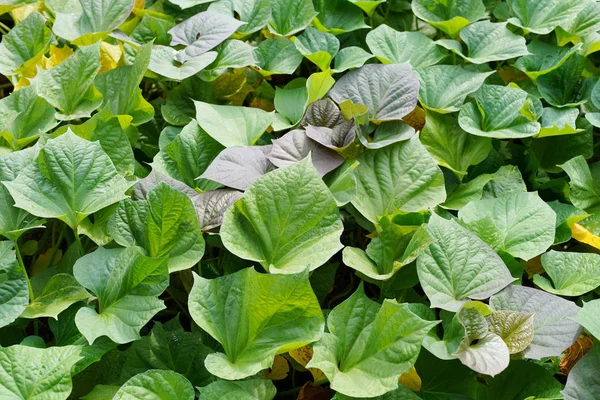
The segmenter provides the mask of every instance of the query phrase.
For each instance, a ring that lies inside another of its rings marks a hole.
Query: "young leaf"
[[[311,0],[273,0],[271,3],[271,19],[268,26],[270,32],[280,36],[290,36],[306,28],[317,15]]]
[[[169,281],[167,263],[167,259],[154,259],[141,255],[136,248],[126,248],[106,249],[101,247],[95,251],[77,260],[73,268],[74,275],[78,282],[93,293],[98,299],[98,310],[86,307],[81,308],[76,314],[75,321],[78,328],[91,345],[100,336],[107,336],[116,343],[126,343],[140,339],[139,331],[156,313],[165,308],[164,303],[157,297],[167,288]]]
[[[367,34],[366,39],[367,44],[372,54],[378,58],[383,64],[397,64],[409,62],[414,69],[419,69],[431,66],[436,64],[446,57],[446,56],[435,44],[432,40],[420,32],[399,32],[384,24],[382,24]]]
[[[258,108],[216,105],[197,101],[194,101],[196,109],[196,119],[201,127],[214,139],[226,147],[239,146],[250,146],[254,145],[272,123],[274,115]]]
[[[47,218],[60,218],[74,230],[85,217],[101,209],[126,198],[124,192],[132,185],[118,174],[113,164],[98,142],[90,142],[80,138],[69,130],[56,139],[49,140],[34,163],[21,170],[16,179],[10,182],[3,182],[15,200],[15,205],[37,216]]]
[[[437,40],[437,44],[448,49],[474,64],[484,64],[493,61],[501,61],[531,54],[527,49],[525,38],[511,32],[507,27],[507,23],[503,22],[493,23],[487,20],[473,23],[462,29],[460,35],[468,49],[467,55],[463,54],[461,45],[457,41],[445,39]]]
[[[496,311],[507,310],[530,314],[534,314],[533,320],[534,326],[534,334],[532,342],[524,351],[524,358],[540,359],[544,357],[558,356],[577,339],[581,331],[580,325],[571,319],[577,315],[580,308],[574,303],[537,289],[520,286],[511,285],[490,298],[490,307]]]
[[[71,392],[72,388],[71,374],[75,364],[84,359],[83,346],[78,345],[44,348],[37,348],[24,345],[14,345],[9,347],[0,347],[0,398],[11,399],[66,399]]]
[[[17,319],[29,303],[29,296],[27,278],[22,268],[18,263],[12,243],[8,241],[0,241],[0,328],[10,324]]]
[[[591,291],[600,286],[600,255],[589,253],[559,252],[553,250],[542,255],[541,259],[544,270],[552,280],[552,283],[547,279],[540,275],[534,275],[533,281],[539,287],[547,292],[563,296],[579,296]]]
[[[59,314],[73,304],[90,299],[90,295],[76,280],[73,276],[63,273],[59,273],[50,278],[41,292],[34,297],[20,316],[22,318],[32,319],[43,317],[51,317],[57,320]]]
[[[201,398],[213,399],[224,398],[228,397],[243,400],[270,400],[274,399],[277,392],[276,388],[271,380],[257,379],[240,381],[231,381],[219,380],[207,386],[199,388]]]
[[[203,182],[196,180],[208,167],[223,149],[223,146],[210,136],[200,127],[195,120],[186,125],[183,129],[175,138],[156,155],[152,164],[152,168],[158,172],[183,182],[188,186],[192,188],[199,187],[204,187]]]
[[[470,299],[483,300],[496,293],[514,281],[508,269],[500,257],[488,246],[474,234],[461,226],[455,220],[448,220],[433,214],[425,229],[434,241],[417,260],[417,272],[424,291],[428,296],[431,306],[451,311],[456,311]]]
[[[37,76],[29,81],[36,87],[38,95],[60,111],[55,115],[58,120],[71,120],[87,117],[102,104],[102,95],[94,85],[94,79],[101,67],[100,60],[100,44],[79,48],[79,50],[57,66],[48,70],[39,70]]]
[[[50,2],[61,6],[53,6],[52,9],[56,15],[56,19],[53,26],[54,33],[58,36],[79,45],[82,44],[93,43],[101,39],[109,33],[119,27],[125,21],[132,11],[134,7],[134,2],[129,0],[80,0],[76,2]]]
[[[460,179],[467,175],[467,171],[470,166],[478,164],[486,159],[492,148],[492,140],[488,138],[472,135],[461,129],[456,117],[448,115],[438,114],[434,112],[427,113],[425,126],[422,131],[420,137],[422,143],[438,164],[452,170]]]
[[[133,201],[128,199],[120,202],[108,224],[108,230],[116,242],[124,247],[131,246],[139,248],[148,256],[154,258],[168,257],[167,265],[170,273],[190,268],[198,262],[204,253],[204,242],[193,203],[187,195],[171,187],[166,183],[160,183],[147,194],[146,200]]]
[[[211,11],[205,11],[199,13],[177,25],[167,32],[172,36],[171,46],[181,45],[186,46],[184,50],[178,52],[175,58],[178,62],[184,63],[189,60],[202,55],[208,52],[231,36],[244,23],[224,14]]]
[[[349,396],[358,397],[372,397],[382,395],[397,388],[400,375],[410,370],[413,366],[419,353],[422,341],[427,332],[439,321],[426,321],[414,314],[406,303],[399,304],[394,300],[386,299],[381,305],[369,299],[365,294],[361,284],[352,296],[333,309],[328,316],[327,325],[329,330],[314,347],[314,354],[307,368],[317,368],[324,372],[330,382],[332,389]]]
[[[253,182],[246,191],[243,198],[226,212],[221,229],[221,237],[226,248],[239,257],[259,262],[268,272],[284,274],[297,273],[307,268],[314,270],[323,264],[342,247],[339,238],[343,229],[335,200],[313,166],[309,157],[291,166],[273,171]],[[270,196],[263,196],[266,191]]]
[[[486,12],[486,8],[482,0],[475,0],[459,1],[453,0],[445,2],[437,2],[434,0],[416,0],[411,3],[413,13],[419,18],[446,33],[451,37],[455,38],[463,28],[469,24],[485,17]]]
[[[460,210],[459,215],[461,223],[487,243],[496,251],[503,251],[525,260],[529,260],[545,252],[554,242],[556,215],[554,211],[541,199],[537,193],[514,193],[500,198],[479,200],[468,204]]]
[[[127,350],[121,374],[121,379],[128,379],[136,375],[152,369],[157,369],[177,372],[185,376],[194,386],[202,386],[212,382],[215,378],[205,369],[204,362],[206,356],[213,351],[202,343],[202,336],[198,333],[186,332],[180,327],[176,330],[169,329],[157,321],[149,336],[145,336],[133,343],[131,347]]]
[[[462,308],[457,315],[458,320],[465,330],[465,336],[458,348],[455,354],[463,364],[479,373],[492,376],[492,377],[498,374],[508,367],[510,361],[508,348],[500,336],[490,331],[487,320],[474,308]]]
[[[355,104],[360,104],[368,107],[370,120],[377,122],[400,120],[416,107],[419,85],[417,77],[408,63],[385,65],[370,64],[346,74],[338,80],[329,94],[333,100],[339,104],[350,99]]]
[[[323,335],[324,321],[320,307],[309,283],[307,271],[296,275],[281,275],[259,274],[252,268],[246,268],[238,272],[212,280],[208,280],[194,274],[194,285],[190,294],[190,312],[195,322],[223,346],[224,352],[209,354],[205,362],[207,369],[213,374],[224,379],[234,380],[251,376],[272,365],[275,355],[295,349],[317,340]]]
[[[420,81],[419,95],[419,99],[421,103],[426,109],[444,114],[459,111],[467,96],[480,88],[486,78],[495,72],[480,73],[468,70],[460,66],[440,65],[426,68],[416,71]]]
[[[466,103],[461,107],[459,115],[459,123],[462,129],[474,135],[503,139],[530,137],[538,134],[541,128],[540,123],[529,119],[520,112],[528,101],[528,93],[520,89],[508,86],[484,85],[475,93],[475,103]]]
[[[583,156],[579,155],[559,166],[567,173],[570,179],[569,185],[570,189],[569,197],[572,203],[577,207],[585,210],[590,213],[594,213],[600,209],[600,184],[592,175],[590,169]]]
[[[268,160],[268,155],[271,151],[272,146],[254,146],[230,147],[223,150],[208,167],[205,171],[199,178],[211,180],[232,188],[242,190],[246,190],[252,182],[264,175],[274,168],[272,163]]]
[[[301,35],[297,37],[294,43],[299,52],[309,60],[319,67],[323,71],[329,69],[331,62],[338,52],[340,47],[340,42],[335,36],[329,33],[323,32],[311,27],[307,27]]]
[[[195,397],[194,389],[191,383],[183,376],[173,371],[159,370],[149,370],[133,377],[123,384],[115,394],[112,400],[132,400],[137,399],[158,400],[171,398],[175,398],[183,400],[193,400]]]
[[[152,44],[148,43],[140,47],[132,65],[128,65],[114,69],[99,75],[95,79],[95,83],[98,89],[103,95],[104,104],[109,106],[114,115],[128,115],[133,118],[132,124],[138,126],[151,120],[154,116],[154,107],[143,98],[142,91],[139,86],[149,65],[152,49]]]
[[[366,218],[375,224],[380,216],[390,215],[398,211],[413,212],[428,209],[434,207],[445,200],[445,192],[443,174],[416,135],[410,140],[393,144],[384,148],[375,150],[368,150],[360,155],[358,159],[360,164],[356,170],[357,180],[357,195],[352,201],[352,205]]]
[[[499,336],[504,341],[508,348],[510,354],[516,354],[524,351],[531,342],[534,334],[533,314],[528,314],[519,312],[507,311],[497,311],[486,317],[489,329],[493,333]]]

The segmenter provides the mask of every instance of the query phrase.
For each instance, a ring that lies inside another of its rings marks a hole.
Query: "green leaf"
[[[154,40],[153,45],[162,45],[164,46],[169,45],[171,38],[167,31],[175,26],[175,22],[173,20],[161,18],[161,16],[155,16],[148,14],[143,16],[141,20],[132,32],[130,38],[139,43],[148,43]]]
[[[139,331],[156,313],[165,308],[164,303],[157,297],[167,288],[169,281],[166,259],[154,259],[143,256],[134,248],[106,249],[102,247],[78,260],[73,268],[74,276],[80,284],[93,293],[98,299],[98,311],[92,308],[84,307],[78,311],[75,320],[78,328],[91,344],[99,337],[107,336],[116,343],[126,343],[140,339]]]
[[[201,129],[196,121],[192,121],[177,135],[173,141],[166,146],[156,155],[152,164],[152,168],[158,172],[183,182],[190,187],[195,188],[195,187],[204,188],[204,183],[195,179],[203,174],[214,159],[224,149],[221,145],[202,129]]]
[[[527,49],[526,43],[524,38],[511,32],[507,27],[507,23],[493,23],[486,20],[473,23],[464,28],[460,32],[460,36],[467,47],[468,51],[466,55],[462,52],[462,46],[456,41],[447,39],[437,40],[437,44],[457,54],[473,64],[484,64],[493,61],[501,61],[531,54]]]
[[[340,73],[350,69],[360,68],[369,60],[374,57],[372,54],[357,46],[351,46],[343,48],[339,51],[334,60],[334,68],[331,70],[335,73]]]
[[[532,341],[534,333],[533,314],[528,314],[519,312],[507,311],[497,311],[486,317],[489,329],[493,333],[499,336],[504,341],[508,348],[510,354],[517,354],[524,350]]]
[[[69,130],[56,139],[49,140],[34,163],[21,170],[16,179],[10,182],[3,182],[15,200],[15,205],[37,216],[47,218],[59,218],[75,229],[85,217],[125,198],[124,192],[132,185],[118,174],[113,164],[98,142],[90,142],[80,138]]]
[[[222,241],[228,250],[242,258],[258,262],[269,272],[286,274],[302,272],[307,267],[314,271],[342,248],[339,238],[343,229],[336,203],[332,195],[308,158],[288,167],[273,171],[253,182],[239,201],[225,213],[221,234]],[[264,196],[265,191],[269,192],[271,196]]]
[[[314,345],[314,354],[307,368],[318,368],[324,373],[330,382],[331,388],[345,395],[357,397],[372,397],[382,395],[397,388],[399,376],[413,367],[419,353],[422,341],[427,332],[439,322],[426,321],[414,314],[406,303],[399,304],[394,300],[385,299],[382,306],[365,296],[362,283],[354,294],[331,311],[327,320],[329,332],[324,334],[323,338]]]
[[[571,319],[577,315],[580,308],[574,303],[537,289],[521,286],[511,285],[490,298],[490,306],[494,311],[507,310],[529,314],[533,314],[534,334],[532,342],[525,350],[523,354],[525,358],[538,359],[545,357],[560,356],[562,352],[576,341],[581,331],[580,325]]]
[[[46,399],[53,400],[66,399],[71,392],[72,388],[71,378],[73,367],[85,357],[80,345],[74,346],[52,347],[43,349],[21,345],[15,345],[8,347],[0,347],[0,397],[6,399]]]
[[[438,164],[452,170],[460,179],[467,175],[467,169],[472,165],[478,164],[486,159],[492,147],[492,140],[488,138],[471,135],[460,128],[457,118],[453,116],[438,114],[434,112],[428,112],[426,118],[426,122],[420,136],[421,142]]]
[[[386,280],[392,277],[398,270],[416,259],[432,242],[427,232],[418,225],[404,226],[395,223],[388,217],[383,217],[378,221],[377,230],[377,235],[367,247],[366,252],[356,247],[346,247],[343,252],[343,260],[345,264],[374,280]]]
[[[195,101],[194,102],[196,109],[196,119],[201,128],[205,130],[210,136],[225,147],[240,146],[253,146],[273,122],[273,114],[257,108],[233,106],[224,106]]]
[[[446,56],[435,44],[432,40],[420,32],[399,32],[388,26],[383,24],[368,33],[366,39],[367,44],[371,52],[384,64],[397,64],[409,62],[414,69],[418,69],[428,67],[436,64],[443,60]]]
[[[32,86],[27,86],[17,91],[13,91],[10,95],[0,100],[0,136],[4,138],[15,150],[19,150],[36,140],[41,134],[49,131],[59,123],[55,118],[55,109],[45,100],[37,95],[36,87]]]
[[[183,400],[193,400],[195,397],[194,389],[191,383],[183,376],[173,371],[157,370],[151,370],[136,375],[123,384],[119,389],[112,400],[136,400],[140,399],[151,400],[167,400],[175,398]]]
[[[515,62],[514,66],[525,73],[531,80],[535,82],[537,78],[550,72],[558,68],[567,61],[570,57],[574,55],[581,46],[579,45],[571,47],[561,47],[537,40],[533,40],[528,46],[528,51],[532,54],[520,58]]]
[[[284,36],[290,36],[306,28],[318,14],[315,10],[311,0],[273,0],[271,3],[271,10],[272,14],[268,25],[269,31],[277,35]]]
[[[94,79],[101,68],[100,59],[100,45],[96,44],[88,47],[80,47],[78,51],[57,66],[48,70],[39,70],[35,78],[29,80],[36,88],[38,95],[60,111],[55,115],[58,120],[72,120],[87,117],[102,104],[102,95],[94,85]]]
[[[213,2],[214,0],[169,0],[169,3],[176,5],[182,9],[187,9],[199,5]]]
[[[0,235],[16,242],[22,234],[31,229],[42,228],[45,221],[40,219],[21,209],[14,206],[14,201],[10,193],[4,184],[0,184]],[[9,182],[15,180],[20,172],[22,170],[34,162],[39,153],[39,148],[34,146],[21,151],[0,155],[0,182]]]
[[[492,376],[492,377],[498,374],[508,367],[510,361],[508,348],[500,336],[490,331],[488,323],[484,317],[475,308],[462,308],[457,315],[458,320],[465,330],[465,336],[458,348],[455,354],[464,365],[479,373]]]
[[[451,37],[455,38],[463,28],[471,23],[484,18],[486,15],[486,8],[482,0],[476,0],[460,1],[452,0],[443,2],[439,2],[434,0],[418,0],[411,3],[413,13],[419,18],[446,33]]]
[[[109,33],[123,24],[132,11],[134,6],[133,2],[129,0],[79,0],[71,2],[64,2],[64,7],[51,8],[56,17],[53,27],[54,33],[58,36],[79,45],[93,43],[101,39]]]
[[[468,95],[477,91],[481,86],[487,77],[495,72],[491,72],[481,73],[468,70],[460,66],[442,65],[427,68],[416,71],[420,81],[419,98],[420,102],[426,109],[440,113],[445,114],[459,111],[465,100]]]
[[[145,100],[139,87],[150,62],[152,47],[153,44],[149,43],[140,47],[133,64],[121,67],[111,70],[99,75],[95,79],[95,83],[98,89],[102,93],[104,100],[104,104],[109,106],[114,115],[130,115],[133,119],[131,123],[137,126],[152,120],[154,116],[154,109],[152,105]]]
[[[600,286],[600,255],[589,253],[559,252],[553,250],[542,255],[541,259],[544,270],[552,280],[552,283],[547,279],[540,275],[534,275],[533,280],[537,286],[546,291],[555,294],[565,296],[579,296],[591,291]]]
[[[393,144],[384,148],[375,150],[367,150],[358,157],[360,164],[356,169],[357,181],[357,194],[352,201],[352,205],[366,218],[375,224],[380,216],[391,215],[398,211],[411,212],[429,209],[434,207],[445,200],[444,178],[442,172],[416,136],[409,140]]]
[[[345,162],[342,166],[338,168],[331,174],[324,178],[324,180],[335,199],[338,206],[339,207],[346,205],[353,199],[356,194],[357,179],[356,177],[355,170],[358,166],[359,162],[355,160],[351,161],[350,160]]]
[[[575,54],[567,59],[562,65],[557,68],[538,78],[536,82],[539,91],[546,101],[552,105],[558,107],[571,107],[580,105],[584,103],[589,99],[592,88],[593,80],[581,76],[585,68],[586,58],[579,54]]]
[[[35,10],[23,20],[14,26],[7,34],[3,35],[0,45],[0,74],[7,76],[12,76],[21,73],[35,64],[49,48],[52,38],[52,31],[47,27],[45,18]]]
[[[264,76],[268,76],[276,74],[293,74],[303,60],[303,56],[296,48],[293,42],[284,37],[276,39],[267,39],[261,42],[255,51],[255,57],[259,68],[258,71]]]
[[[570,372],[564,390],[561,392],[565,400],[594,400],[600,393],[600,383],[599,374],[600,370],[598,366],[600,363],[600,347],[596,341],[590,349],[581,359]]]
[[[600,210],[600,183],[593,176],[584,158],[580,155],[559,166],[566,172],[570,179],[569,185],[570,189],[569,198],[573,205],[590,213],[594,213]]]
[[[239,15],[239,19],[245,23],[236,30],[238,34],[245,37],[260,30],[266,26],[271,16],[271,5],[270,0],[244,0],[243,1],[219,2],[213,3],[209,8],[210,11],[214,10],[218,12],[226,13],[232,16],[235,14]],[[187,0],[176,0],[179,1],[189,1]]]
[[[512,360],[507,369],[493,378],[486,377],[486,381],[487,385],[478,385],[478,389],[476,398],[482,400],[508,400],[532,398],[541,399],[554,399],[562,397],[560,393],[562,386],[553,376],[552,373],[542,366],[532,362],[521,360]]]
[[[352,3],[359,7],[370,17],[372,17],[375,10],[379,5],[386,2],[386,0],[348,0]]]
[[[29,296],[27,278],[22,268],[18,263],[12,243],[8,241],[0,241],[0,328],[10,324],[17,319],[29,303]]]
[[[133,201],[128,199],[120,202],[108,224],[108,229],[115,242],[123,246],[133,246],[141,249],[145,255],[154,258],[168,257],[167,265],[170,273],[190,268],[198,262],[204,253],[204,242],[193,203],[186,194],[172,188],[166,183],[160,183],[147,194],[146,200]]]
[[[324,321],[320,307],[309,283],[307,271],[296,275],[281,275],[259,274],[252,268],[246,268],[236,273],[211,280],[195,275],[194,284],[189,298],[190,312],[195,322],[223,346],[224,352],[209,354],[205,362],[207,370],[220,378],[232,380],[244,378],[255,374],[264,369],[272,366],[275,355],[299,348],[318,339],[323,335]]]
[[[584,2],[578,2],[574,3],[568,0],[543,0],[532,2],[525,0],[509,0],[508,4],[514,17],[508,19],[508,22],[523,29],[525,33],[531,32],[542,35],[548,34],[561,24],[575,17],[580,12],[584,5]]]
[[[153,328],[151,334],[133,343],[127,351],[121,375],[123,379],[128,379],[140,373],[153,369],[173,371],[182,374],[195,386],[201,386],[212,382],[215,378],[205,369],[204,362],[206,356],[213,351],[203,343],[201,335],[197,333],[186,332],[180,327],[176,330],[172,330],[157,322]]]
[[[313,21],[313,25],[320,30],[329,32],[336,35],[370,27],[365,24],[363,11],[358,7],[345,0],[313,0],[315,10],[318,14]]]
[[[576,120],[579,115],[579,110],[575,108],[560,108],[548,107],[543,109],[541,120],[542,127],[537,138],[541,138],[545,137],[576,134],[585,130],[581,128],[577,128]]]
[[[242,381],[227,381],[221,380],[214,382],[207,386],[199,388],[200,396],[207,399],[213,399],[234,398],[237,400],[270,400],[274,399],[277,391],[271,380],[255,379]]]
[[[175,59],[179,51],[167,46],[153,46],[148,69],[153,72],[171,80],[178,81],[184,80],[198,73],[207,67],[216,60],[218,53],[213,51],[206,52],[196,57],[189,58],[183,64]]]
[[[579,312],[573,319],[584,327],[591,334],[597,338],[600,338],[600,300],[593,300],[588,302],[584,302],[582,308]]]
[[[501,258],[488,246],[473,233],[465,229],[453,220],[448,220],[433,214],[425,229],[434,241],[417,260],[417,270],[421,284],[431,303],[432,307],[440,308],[451,311],[456,311],[470,299],[483,300],[498,292],[514,280]]]
[[[304,31],[301,35],[297,37],[294,43],[299,52],[309,60],[319,67],[323,71],[329,69],[331,62],[338,52],[340,47],[340,42],[335,36],[329,33],[323,32],[309,26]]]
[[[537,135],[542,127],[539,122],[531,121],[520,112],[528,101],[528,94],[523,90],[509,86],[488,85],[484,84],[475,94],[475,103],[465,103],[461,108],[459,115],[459,125],[466,131],[475,135],[503,139],[522,138]]]
[[[20,316],[22,318],[32,319],[43,317],[51,317],[57,320],[59,314],[73,304],[78,302],[87,300],[91,297],[88,293],[77,281],[73,276],[64,273],[60,273],[53,276],[46,284],[41,292],[34,297]]]
[[[400,120],[415,108],[417,101],[419,85],[417,77],[408,63],[384,65],[369,64],[348,73],[338,80],[329,94],[332,99],[339,104],[348,100],[355,104],[360,104],[368,107],[370,120],[377,122]]]
[[[529,260],[545,252],[554,242],[554,236],[556,220],[556,214],[536,193],[515,193],[499,198],[479,200],[468,204],[460,210],[459,217],[462,224],[475,233],[495,250],[507,252],[514,257],[518,257],[524,260]]]
[[[205,11],[199,13],[177,25],[167,32],[172,36],[171,46],[185,46],[185,48],[177,53],[175,60],[182,63],[207,53],[208,52],[231,36],[243,23],[230,16],[221,13],[210,11]]]

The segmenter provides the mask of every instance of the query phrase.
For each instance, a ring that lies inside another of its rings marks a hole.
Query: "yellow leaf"
[[[488,305],[480,301],[469,301],[463,305],[463,308],[472,308],[477,310],[481,315],[486,316],[487,316],[493,313],[492,312],[488,306]]]
[[[49,52],[50,56],[43,67],[45,69],[50,69],[60,64],[67,58],[73,54],[74,52],[69,46],[65,46],[60,48],[52,45]]]
[[[402,119],[402,121],[413,128],[417,131],[422,131],[425,124],[425,115],[426,117],[425,111],[421,108],[417,106],[417,107]]]
[[[582,226],[578,224],[571,225],[572,237],[579,242],[584,243],[593,247],[600,250],[600,238]]]
[[[422,381],[415,368],[413,367],[411,370],[403,374],[399,378],[399,383],[408,388],[415,391],[420,391],[421,389]]]
[[[339,104],[341,112],[345,118],[345,119],[350,120],[355,117],[359,117],[364,115],[368,112],[368,108],[364,105],[360,104],[355,104],[350,100],[346,100]]]
[[[288,362],[284,357],[280,355],[276,355],[272,367],[264,372],[262,379],[271,380],[280,380],[284,379],[288,376],[289,372],[289,366]]]
[[[289,352],[290,356],[301,365],[305,367],[312,358],[313,354],[313,350],[308,346],[304,346],[300,348]],[[313,375],[313,380],[316,382],[325,379],[325,376],[322,371],[314,368],[308,368],[309,372]]]
[[[10,14],[14,21],[15,25],[17,24],[26,18],[30,14],[35,11],[39,8],[38,4],[30,4],[28,5],[22,6],[17,8],[10,11]]]
[[[121,45],[114,45],[104,42],[102,42],[100,46],[100,56],[101,68],[99,72],[100,74],[109,71],[118,67],[123,51]]]

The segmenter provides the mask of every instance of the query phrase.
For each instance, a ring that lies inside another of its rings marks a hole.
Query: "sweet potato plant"
[[[600,399],[600,85],[600,2],[591,0],[69,0],[0,0],[0,399],[292,400],[467,400]]]

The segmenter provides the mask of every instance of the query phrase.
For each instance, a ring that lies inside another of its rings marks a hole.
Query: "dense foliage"
[[[0,0],[0,318],[0,399],[49,399],[297,400],[538,399],[600,400],[600,128],[600,3],[593,0],[33,0]]]

